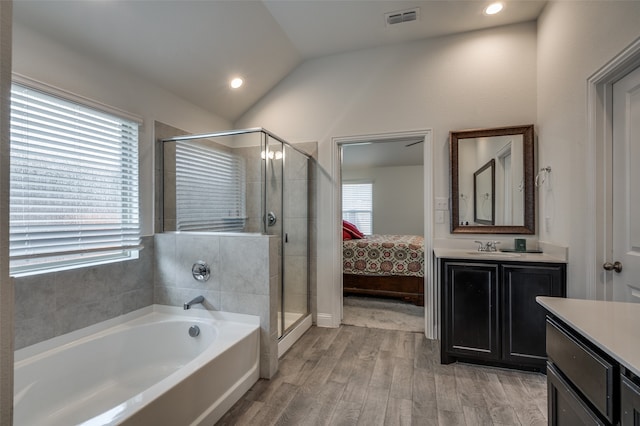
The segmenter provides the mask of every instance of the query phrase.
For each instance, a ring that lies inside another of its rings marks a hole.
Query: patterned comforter
[[[400,275],[424,277],[424,241],[422,236],[392,235],[370,235],[363,239],[343,240],[343,273],[347,274],[389,276]]]

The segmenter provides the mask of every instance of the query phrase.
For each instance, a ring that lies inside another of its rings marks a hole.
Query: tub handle
[[[193,264],[192,269],[192,274],[194,278],[198,281],[207,281],[210,277],[210,268],[208,264],[200,260]]]

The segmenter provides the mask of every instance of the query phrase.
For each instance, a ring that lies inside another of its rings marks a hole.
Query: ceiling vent
[[[418,20],[419,16],[419,8],[412,9],[401,11],[386,13],[385,16],[385,21],[387,26],[408,22],[414,21]]]

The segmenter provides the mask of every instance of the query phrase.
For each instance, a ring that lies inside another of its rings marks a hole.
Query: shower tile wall
[[[203,295],[205,299],[204,306],[195,305],[195,309],[206,309],[248,314],[260,316],[261,326],[261,377],[270,378],[277,370],[277,292],[279,280],[278,271],[278,254],[279,238],[272,236],[252,234],[238,234],[230,235],[207,233],[191,233],[170,233],[156,234],[155,303],[178,306],[198,295]],[[192,266],[198,259],[208,263],[211,269],[211,278],[205,282],[195,280],[191,272]]]
[[[145,248],[139,252],[139,259],[96,266],[18,278],[14,278],[15,290],[15,349],[20,348],[143,308],[153,303],[153,283],[154,241],[153,237],[143,237],[142,241]]]

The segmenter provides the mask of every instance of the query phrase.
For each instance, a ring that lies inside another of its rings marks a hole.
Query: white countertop
[[[559,263],[566,263],[565,259],[557,257],[544,253],[531,253],[503,252],[499,251],[495,252],[479,252],[472,249],[467,250],[455,248],[433,248],[434,253],[437,258],[452,258],[459,259],[482,260],[486,261],[489,260],[510,261],[523,262],[536,262]]]
[[[537,296],[536,301],[554,315],[572,327],[635,374],[640,375],[640,315],[640,304],[632,303],[571,299]]]

